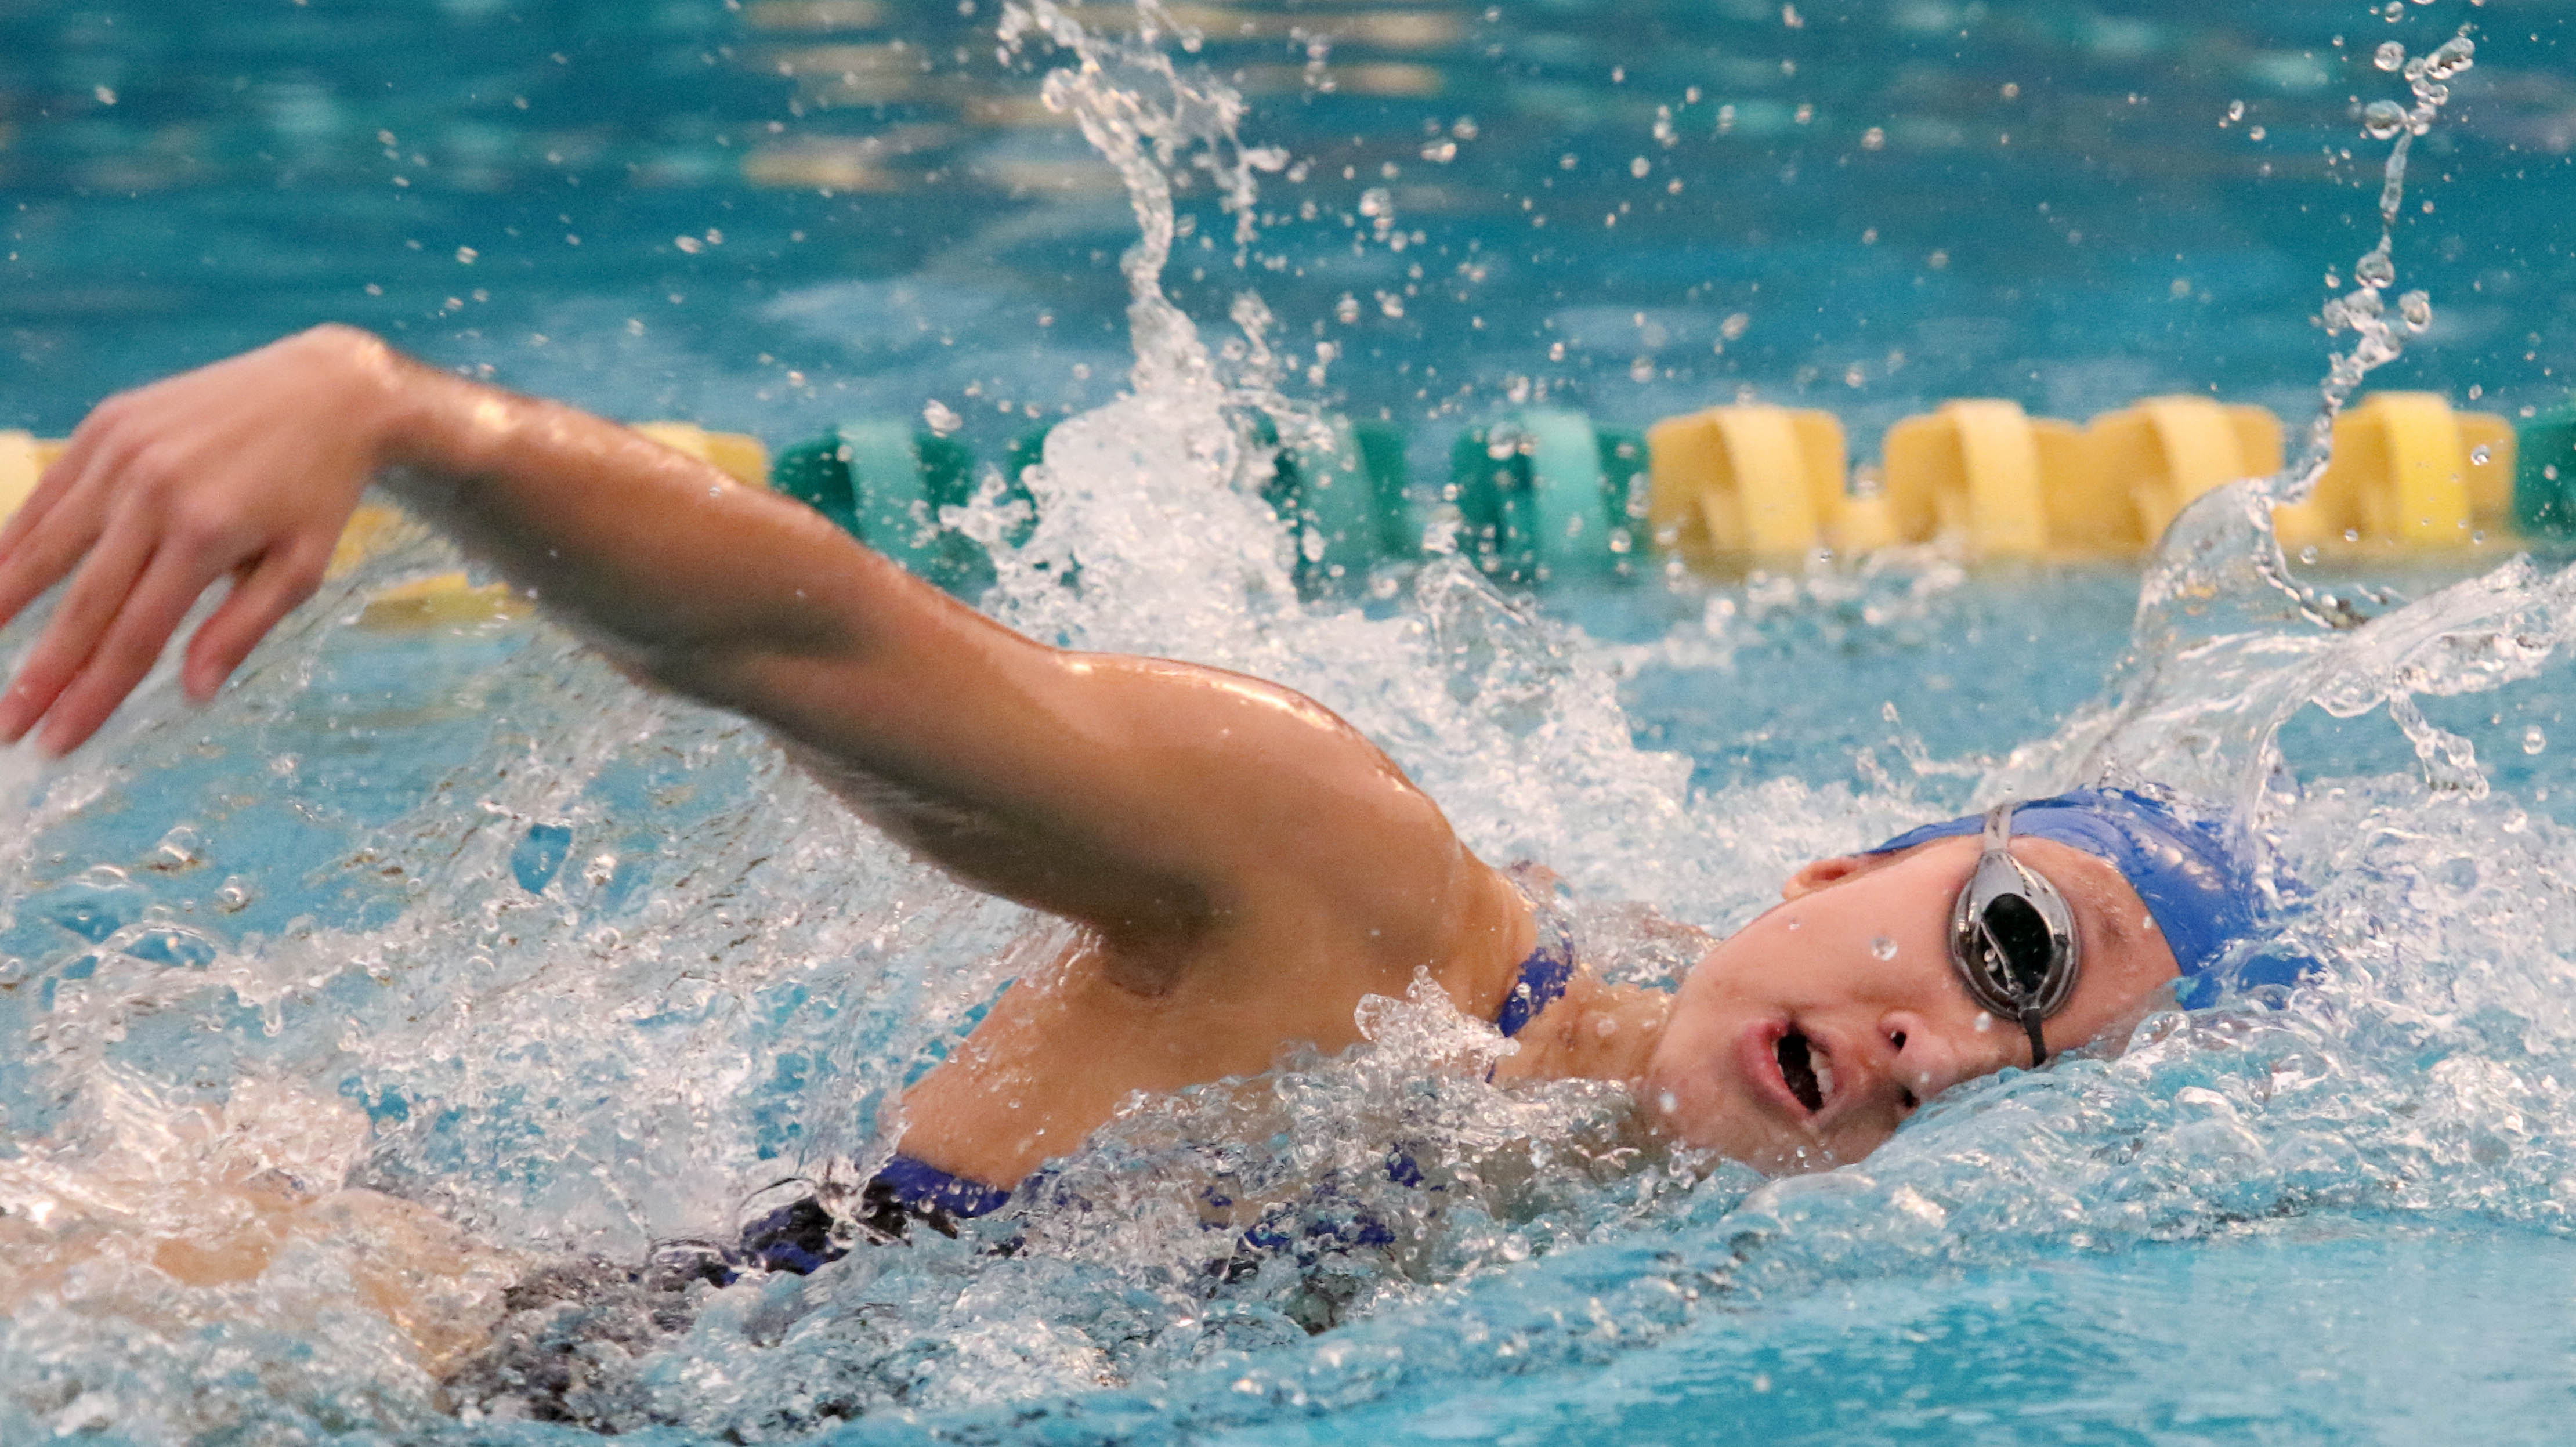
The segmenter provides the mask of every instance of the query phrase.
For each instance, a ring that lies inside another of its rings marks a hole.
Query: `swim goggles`
[[[2080,976],[2080,947],[2070,908],[2055,886],[2009,853],[2010,820],[2017,803],[2005,803],[1984,815],[1981,856],[1953,908],[1949,946],[1953,964],[1976,1003],[1994,1015],[2017,1020],[2029,1037],[2034,1069],[2048,1058],[2041,1025],[2070,999]]]

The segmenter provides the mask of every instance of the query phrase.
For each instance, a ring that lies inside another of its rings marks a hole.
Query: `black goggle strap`
[[[2043,1065],[2049,1054],[2042,1031],[2043,1012],[2036,996],[2024,995],[2013,1002],[2018,1006],[2018,1022],[2025,1031],[2031,1046],[2033,1068]],[[1990,958],[2000,962],[2008,959],[2005,949],[1981,916],[1975,920],[1974,927]]]

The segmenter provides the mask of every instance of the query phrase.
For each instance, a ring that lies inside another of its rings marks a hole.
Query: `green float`
[[[1533,585],[1551,581],[1628,576],[1640,558],[1647,451],[1641,434],[1598,428],[1581,412],[1533,407],[1462,435],[1452,449],[1451,492],[1463,518],[1459,544],[1488,576],[1507,583]]]
[[[2536,539],[2576,539],[2576,403],[2568,403],[2529,420],[2518,429],[2514,508],[2516,524],[2525,536]]]
[[[973,455],[963,442],[897,421],[869,420],[841,424],[812,440],[783,451],[772,466],[772,488],[804,502],[871,547],[951,593],[979,590],[991,577],[990,561],[979,544],[939,522],[941,509],[965,505],[974,497]]]

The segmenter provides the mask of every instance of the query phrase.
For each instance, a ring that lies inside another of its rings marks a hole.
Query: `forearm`
[[[559,404],[525,398],[406,362],[384,430],[382,485],[564,621],[630,664],[670,681],[745,650],[792,655],[865,649],[903,617],[955,606],[795,502],[738,484],[717,470],[607,421]]]

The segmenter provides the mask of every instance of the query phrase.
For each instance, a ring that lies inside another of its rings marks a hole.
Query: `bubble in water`
[[[2465,36],[2458,36],[2440,46],[2426,57],[2426,75],[2434,81],[2445,81],[2472,66],[2475,47],[2474,42]]]
[[[2394,261],[2386,250],[2382,249],[2367,254],[2357,260],[2354,268],[2355,280],[2363,286],[2373,288],[2384,287],[2395,280]]]
[[[2378,46],[2374,55],[2374,64],[2383,71],[2395,72],[2405,63],[2406,51],[2402,44],[2392,40]]]
[[[2410,331],[2420,333],[2429,327],[2432,317],[2432,307],[2427,293],[2421,290],[2406,292],[2399,300],[2399,312]]]
[[[926,425],[938,436],[948,436],[963,427],[963,418],[939,400],[933,398],[923,407],[923,415]]]
[[[1355,295],[1345,293],[1335,304],[1334,311],[1337,319],[1344,324],[1354,324],[1359,321],[1362,309]]]
[[[2241,120],[2245,113],[2245,103],[2241,100],[2231,100],[2228,106],[2226,114],[2230,121]]]
[[[2547,746],[2547,740],[2544,730],[2536,724],[2526,728],[2522,737],[2522,749],[2528,755],[2537,755],[2543,752]]]
[[[1632,159],[1629,169],[1633,177],[1641,179],[1646,177],[1652,169],[1652,162],[1646,157],[1641,155]]]
[[[1870,951],[1873,957],[1882,962],[1892,960],[1898,955],[1898,944],[1892,937],[1883,934],[1874,938],[1870,946]]]
[[[2492,450],[2490,446],[2485,444],[2480,444],[2471,450],[2470,459],[2473,464],[2483,466],[2490,462],[2492,458]]]
[[[229,876],[213,895],[213,903],[218,910],[227,914],[240,912],[255,900],[256,894],[240,876]]]
[[[2407,126],[2407,111],[2403,106],[2392,100],[2382,99],[2370,102],[2365,108],[2362,117],[2364,131],[2374,140],[2389,140],[2397,136]]]
[[[2380,12],[2384,20],[2394,23],[2402,19],[2405,13],[2404,0],[2389,0]]]
[[[1629,371],[1632,381],[1641,384],[1653,381],[1656,374],[1655,360],[1651,356],[1641,355],[1633,359]]]
[[[204,842],[195,827],[183,824],[170,829],[159,842],[151,858],[146,861],[145,867],[159,872],[172,873],[192,868],[203,862]]]

